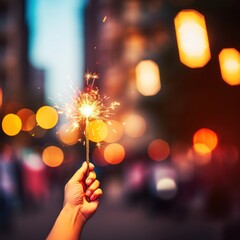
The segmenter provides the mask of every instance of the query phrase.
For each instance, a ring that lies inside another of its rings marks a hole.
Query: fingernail
[[[87,185],[90,185],[92,183],[92,179],[87,179],[86,182]]]
[[[91,191],[89,190],[87,190],[86,193],[87,196],[90,196],[91,195]]]

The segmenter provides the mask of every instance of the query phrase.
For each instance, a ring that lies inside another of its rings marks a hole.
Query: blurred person
[[[10,229],[12,222],[12,211],[14,203],[17,197],[17,192],[16,171],[16,167],[15,162],[12,155],[12,150],[10,146],[6,144],[1,144],[0,147],[0,230],[3,231],[7,231]]]
[[[102,195],[102,191],[99,187],[101,183],[96,179],[96,175],[94,171],[94,166],[91,162],[89,165],[89,174],[88,171],[88,167],[85,161],[76,173],[72,177],[65,186],[64,197],[64,202],[63,207],[58,216],[46,240],[77,240],[81,235],[82,230],[85,224],[88,220],[96,211],[98,207],[100,198]]]
[[[23,153],[23,173],[24,195],[24,205],[28,207],[38,208],[43,206],[43,204],[47,202],[49,199],[49,185],[47,176],[46,167],[43,162],[40,154],[38,150],[36,149],[25,149],[26,151],[24,155]]]

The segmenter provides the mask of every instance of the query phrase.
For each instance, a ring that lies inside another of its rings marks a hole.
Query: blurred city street
[[[48,236],[59,213],[81,213],[77,228],[96,211],[83,228],[81,240],[239,240],[240,236],[240,126],[240,61],[239,0],[127,0],[0,0],[0,240],[43,240]],[[74,183],[73,192],[64,186],[79,168],[80,176]],[[65,224],[56,234],[70,233],[65,230],[71,225]],[[61,212],[64,197],[68,196],[65,211]],[[93,177],[90,187],[85,179],[87,174]],[[93,163],[95,167],[86,164],[81,168],[84,161]],[[96,204],[100,197],[100,206]],[[77,234],[71,229],[70,234]],[[87,202],[89,196],[92,200]]]

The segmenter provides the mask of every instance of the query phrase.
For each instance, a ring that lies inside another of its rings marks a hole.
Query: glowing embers
[[[159,161],[164,160],[169,156],[170,150],[169,144],[165,141],[161,139],[155,139],[149,144],[148,149],[148,154],[150,158],[156,161]]]
[[[136,87],[137,89],[142,95],[147,96],[151,96],[155,95],[159,92],[161,88],[160,75],[159,67],[158,66],[154,61],[150,60],[144,60],[139,63],[136,68]]]
[[[226,48],[221,51],[219,55],[219,61],[221,73],[223,80],[230,85],[234,86],[235,85],[239,85],[240,83],[240,54],[236,49],[232,48]]]
[[[197,68],[202,67],[207,64],[211,57],[210,51],[207,31],[204,16],[198,12],[194,10],[181,10],[177,15],[174,20],[176,34],[177,42],[179,53],[180,61],[187,66],[193,68]]]
[[[52,107],[48,106],[44,106],[39,109],[38,110],[36,114],[36,119],[37,123],[41,128],[46,129],[50,129],[54,127],[57,124],[58,120],[58,114],[56,110]]]
[[[43,161],[47,166],[52,167],[57,167],[62,164],[62,163],[64,159],[64,155],[63,151],[59,148],[55,146],[50,146],[46,148],[45,148],[42,154],[42,157]]]
[[[193,145],[194,149],[197,153],[204,154],[208,154],[212,152],[216,147],[218,143],[218,138],[217,134],[213,131],[207,128],[203,128],[201,129],[200,129],[196,132],[195,133],[193,137]]]
[[[2,128],[5,134],[10,136],[14,136],[18,134],[21,130],[22,126],[22,122],[19,116],[15,115],[17,114],[6,114],[2,121]]]
[[[31,131],[36,125],[36,120],[35,113],[31,110],[27,108],[24,108],[20,110],[17,113],[17,114],[20,118],[22,122],[22,129],[20,130],[25,131]]]

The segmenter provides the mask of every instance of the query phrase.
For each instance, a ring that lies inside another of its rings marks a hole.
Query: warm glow
[[[133,138],[137,138],[142,136],[145,132],[146,128],[146,123],[143,117],[140,116],[136,114],[131,114],[130,116],[129,114],[125,120],[125,124],[124,127],[125,133],[129,136]]]
[[[104,157],[107,162],[111,164],[118,164],[123,161],[123,160],[125,156],[125,151],[123,146],[117,143],[111,143],[113,144],[109,144],[104,150]]]
[[[71,129],[70,131],[70,123],[65,123],[65,124],[61,126],[57,134],[58,134],[59,140],[63,143],[67,145],[72,145],[76,144],[79,140],[80,133],[80,129]]]
[[[219,55],[219,59],[221,74],[224,81],[230,85],[234,86],[235,85],[239,85],[240,83],[240,52],[233,48],[226,48],[221,51]]]
[[[200,129],[194,134],[193,139],[193,146],[195,150],[196,151],[200,153],[206,154],[211,152],[211,151],[215,149],[218,143],[218,139],[217,134],[213,131],[209,129],[205,128],[201,128],[203,129]]]
[[[36,125],[36,121],[35,114],[32,110],[25,108],[20,110],[17,113],[17,114],[20,118],[22,122],[22,131],[31,131]]]
[[[169,144],[165,141],[160,139],[155,139],[149,144],[148,149],[148,153],[150,158],[154,160],[159,161],[164,160],[169,156],[170,150]]]
[[[108,129],[108,133],[107,137],[103,140],[106,142],[111,143],[116,142],[122,137],[123,133],[123,126],[120,122],[113,120],[110,121],[109,120],[107,125]]]
[[[36,116],[36,120],[39,126],[45,129],[50,129],[52,128],[57,124],[58,120],[58,114],[56,110],[52,107],[48,106],[43,106],[37,111]]]
[[[3,118],[2,123],[2,128],[5,134],[9,135],[10,136],[14,136],[18,134],[21,130],[22,126],[22,123],[20,117],[14,114],[8,114]]]
[[[194,10],[183,10],[177,14],[174,20],[176,34],[177,42],[179,53],[180,61],[187,66],[193,68],[197,68],[202,67],[207,64],[211,57],[207,32],[205,20],[204,16],[198,12]]]
[[[87,118],[89,118],[92,114],[94,110],[92,106],[90,105],[85,105],[80,108],[80,112]]]
[[[45,148],[42,154],[42,157],[43,161],[47,166],[52,167],[57,167],[62,164],[62,163],[64,159],[64,155],[63,151],[59,148],[55,146],[50,146],[46,148]]]
[[[142,95],[147,96],[151,96],[155,95],[159,92],[161,87],[160,78],[160,73],[158,65],[153,61],[151,60],[144,60],[139,63],[136,68],[136,85],[137,89]]]
[[[88,127],[88,132],[89,140],[90,140],[94,142],[101,142],[106,138],[108,133],[108,129],[105,122],[101,120],[92,120],[94,121],[89,122]]]

